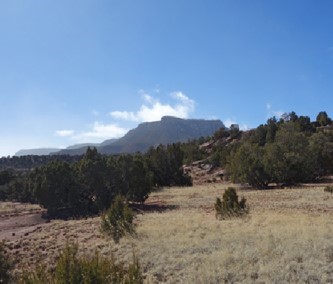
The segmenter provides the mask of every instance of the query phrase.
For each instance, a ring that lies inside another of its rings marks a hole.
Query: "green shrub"
[[[216,218],[223,219],[230,217],[236,216],[240,216],[248,213],[248,208],[246,204],[246,200],[243,196],[240,201],[238,201],[238,197],[235,188],[230,187],[224,192],[222,200],[219,198],[216,199],[215,208],[216,214]]]
[[[333,186],[326,186],[324,189],[325,192],[331,192],[329,193],[333,194]]]
[[[33,272],[26,272],[22,278],[20,283],[29,284],[40,284],[44,283],[65,284],[89,283],[94,284],[105,284],[109,283],[116,284],[138,284],[143,283],[143,278],[138,260],[134,254],[133,261],[127,268],[122,262],[116,262],[112,254],[109,258],[101,257],[97,251],[93,257],[82,256],[78,256],[78,245],[67,243],[65,249],[61,252],[57,262],[55,271],[52,273],[47,273],[45,268],[43,272],[37,270]]]
[[[134,228],[133,219],[134,221],[134,214],[132,210],[128,206],[125,202],[124,204],[122,197],[118,195],[115,199],[113,203],[106,213],[102,215],[101,220],[101,230],[108,235],[110,235],[117,244],[122,236],[123,237],[126,233],[133,234],[135,233]]]
[[[85,260],[79,259],[77,255],[78,251],[78,244],[66,244],[65,249],[61,253],[56,265],[55,278],[57,281],[57,283],[83,283],[84,273],[83,265]]]
[[[8,255],[6,254],[4,242],[0,242],[0,283],[9,283],[11,276],[10,272],[13,267],[11,260],[10,260]]]
[[[50,284],[54,284],[55,282],[54,276],[48,273],[46,265],[43,262],[36,267],[35,271],[27,270],[25,270],[16,282],[18,283],[27,284],[42,284],[46,283]]]

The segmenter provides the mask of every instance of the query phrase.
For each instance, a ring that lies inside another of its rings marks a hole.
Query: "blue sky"
[[[108,138],[119,137],[141,122],[157,120],[163,115],[172,115],[191,118],[219,118],[227,124],[234,122],[245,128],[256,127],[272,116],[291,111],[315,118],[319,111],[325,110],[332,118],[333,114],[333,0],[278,0],[207,0],[104,0],[1,0],[0,5],[0,97],[1,101],[0,156],[12,155],[19,149],[42,147],[63,147],[82,142],[99,142]]]

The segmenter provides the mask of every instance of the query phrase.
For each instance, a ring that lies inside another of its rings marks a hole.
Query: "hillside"
[[[115,141],[111,139],[110,143],[103,142],[100,146],[96,146],[99,152],[105,154],[134,153],[139,151],[143,152],[147,150],[149,147],[161,144],[168,144],[178,142],[183,142],[204,136],[204,137],[213,135],[217,130],[224,127],[223,123],[219,120],[186,119],[182,119],[165,115],[160,121],[142,123],[135,128],[131,130],[123,137]],[[56,154],[63,155],[65,154],[74,155],[84,154],[86,147],[71,150],[67,149],[59,152]]]
[[[60,151],[67,151],[67,150],[71,151],[71,155],[76,155],[76,152],[79,156],[80,155],[85,152],[85,150],[89,147],[96,147],[101,146],[108,145],[116,141],[118,139],[110,139],[106,140],[101,143],[84,143],[76,144],[69,146],[65,149],[53,148],[44,148],[28,149],[20,150],[13,155],[19,157],[24,156],[35,155],[37,156],[52,155],[59,152]]]
[[[18,156],[18,157],[22,156],[33,155],[39,155],[37,156],[44,155],[48,155],[54,152],[57,152],[61,149],[55,148],[42,148],[38,149],[23,149],[16,152],[14,156]]]

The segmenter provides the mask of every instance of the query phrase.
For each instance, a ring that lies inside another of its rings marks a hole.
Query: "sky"
[[[44,147],[64,147],[79,143],[96,142],[119,137],[142,122],[159,120],[164,114],[185,118],[220,119],[228,126],[233,123],[239,124],[242,129],[254,128],[267,121],[270,117],[293,111],[300,115],[308,115],[313,121],[321,110],[333,117],[333,1],[325,0],[152,0],[0,0],[0,156],[14,155],[17,150]]]

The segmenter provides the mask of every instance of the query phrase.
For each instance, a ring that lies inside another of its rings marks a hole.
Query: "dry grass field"
[[[125,237],[117,244],[101,235],[99,228],[100,218],[64,221],[56,220],[44,224],[33,217],[34,222],[27,223],[10,234],[7,227],[0,224],[0,237],[5,239],[8,249],[16,260],[16,271],[30,269],[37,263],[45,262],[51,268],[60,249],[64,246],[66,240],[78,242],[82,253],[93,253],[96,249],[104,255],[109,255],[111,251],[117,258],[123,261],[132,260],[133,250],[139,258],[147,283],[333,283],[333,195],[324,191],[322,187],[309,187],[261,191],[253,190],[238,190],[238,194],[246,197],[251,213],[246,217],[221,221],[215,219],[214,204],[216,197],[221,197],[228,184],[208,184],[186,188],[168,188],[152,194],[147,201],[147,207],[138,214],[136,219],[137,229],[137,237]],[[20,210],[19,205],[0,204],[1,224],[5,224],[9,219],[19,215]]]

